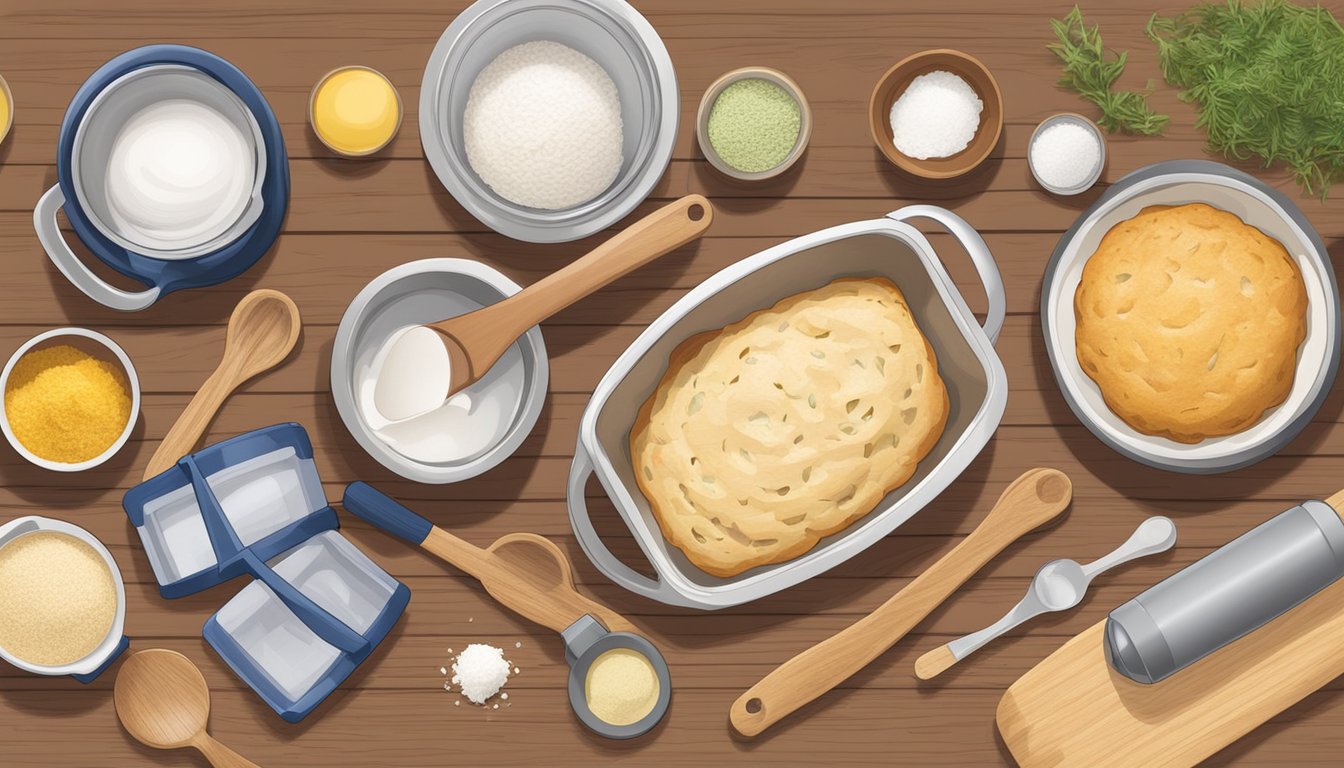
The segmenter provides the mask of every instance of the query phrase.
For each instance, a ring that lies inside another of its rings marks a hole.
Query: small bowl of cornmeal
[[[585,726],[599,735],[613,739],[631,739],[649,732],[663,719],[670,705],[671,682],[669,669],[661,653],[646,638],[627,632],[610,632],[589,616],[584,616],[564,631],[566,655],[570,663],[568,693],[572,709]]]
[[[315,133],[323,144],[338,154],[350,157],[366,156],[379,151],[392,141],[400,127],[403,115],[403,107],[398,93],[389,79],[377,70],[361,66],[346,66],[328,72],[315,86],[310,97],[309,119]]]
[[[37,467],[60,472],[80,472],[102,465],[121,450],[128,441],[136,424],[140,406],[140,388],[135,369],[127,353],[108,336],[88,329],[68,327],[47,331],[27,341],[13,354],[0,373],[0,431],[18,454]]]

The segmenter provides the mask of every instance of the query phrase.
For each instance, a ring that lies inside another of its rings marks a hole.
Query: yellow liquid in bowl
[[[361,155],[373,153],[389,143],[399,128],[402,116],[401,104],[395,88],[381,73],[363,67],[349,67],[335,71],[322,80],[315,90],[310,106],[310,117],[315,132],[326,145],[338,153],[349,155]]]

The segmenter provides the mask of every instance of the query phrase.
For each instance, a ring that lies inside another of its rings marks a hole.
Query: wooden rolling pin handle
[[[994,556],[1023,535],[1059,516],[1070,503],[1072,486],[1067,476],[1057,470],[1038,468],[1027,471],[1008,486],[984,520],[965,539],[884,604],[854,624],[785,662],[745,693],[732,706],[729,719],[738,732],[751,738],[849,678],[903,637]]]

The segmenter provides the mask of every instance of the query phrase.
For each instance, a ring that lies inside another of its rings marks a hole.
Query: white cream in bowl
[[[257,171],[252,149],[239,126],[209,105],[186,99],[170,99],[145,106],[124,123],[113,142],[106,179],[108,211],[116,228],[133,240],[172,243],[183,249],[198,246],[224,234],[240,217],[249,202]]]

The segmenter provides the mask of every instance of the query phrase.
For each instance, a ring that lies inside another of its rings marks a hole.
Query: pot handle
[[[66,202],[59,184],[47,191],[39,200],[34,212],[34,224],[38,238],[50,259],[65,277],[86,295],[104,306],[121,311],[140,311],[152,305],[159,297],[161,289],[157,286],[141,292],[129,292],[107,283],[87,268],[66,242],[58,226],[56,215]]]
[[[619,560],[604,544],[594,528],[586,506],[585,491],[588,479],[593,473],[594,467],[591,459],[581,443],[576,446],[575,454],[568,479],[567,504],[572,528],[582,549],[591,562],[609,579],[619,585],[636,593],[666,604],[687,606],[691,604],[660,580],[652,579],[637,572]]]
[[[128,637],[122,636],[111,652],[101,664],[89,673],[79,674],[71,674],[70,677],[83,684],[90,684],[104,672],[128,649],[130,642]]]
[[[935,221],[956,238],[967,252],[981,279],[987,298],[987,311],[982,327],[992,343],[996,341],[1002,328],[1006,312],[1006,302],[1004,285],[995,260],[986,243],[977,231],[958,215],[942,207],[922,204],[906,206],[887,215],[889,219],[904,221],[911,218],[926,218]]]

